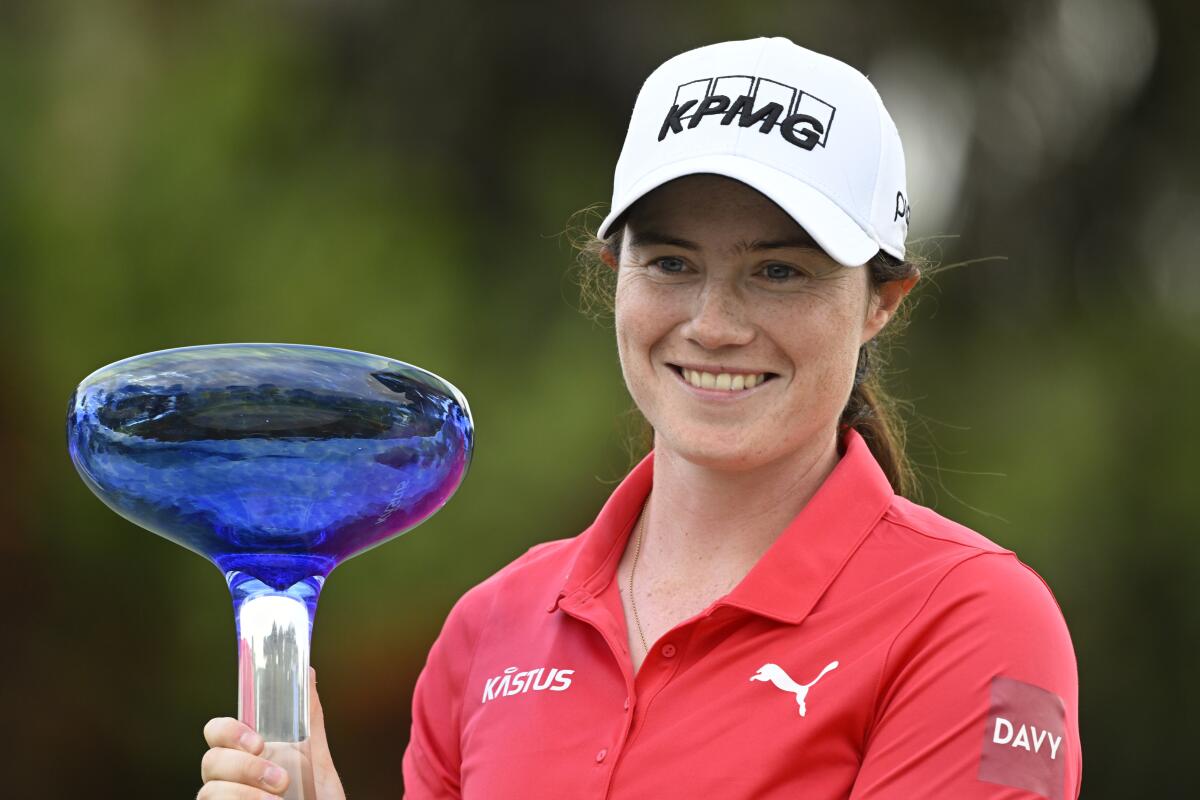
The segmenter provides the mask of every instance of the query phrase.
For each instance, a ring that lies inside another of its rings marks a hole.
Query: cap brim
[[[880,250],[880,244],[840,207],[820,191],[790,175],[758,162],[740,156],[724,154],[709,155],[673,162],[648,173],[629,189],[601,223],[597,236],[603,239],[610,235],[610,228],[617,218],[645,194],[674,179],[691,174],[712,173],[738,180],[761,192],[786,212],[836,261],[846,266],[859,266],[864,264]]]

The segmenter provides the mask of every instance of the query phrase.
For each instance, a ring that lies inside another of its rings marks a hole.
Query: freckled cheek
[[[828,328],[811,328],[808,335],[793,337],[792,344],[788,349],[796,374],[796,381],[808,391],[818,395],[840,395],[844,388],[847,392],[857,356],[857,348],[850,349],[850,343],[846,336],[834,333]]]
[[[648,378],[647,373],[652,367],[653,349],[660,338],[653,329],[648,326],[646,317],[635,313],[627,313],[633,309],[619,309],[615,317],[615,322],[618,356],[626,382],[630,389],[635,392],[637,386]]]
[[[621,358],[650,358],[653,349],[669,334],[672,313],[667,304],[643,291],[623,291],[619,287],[616,301],[614,321]]]

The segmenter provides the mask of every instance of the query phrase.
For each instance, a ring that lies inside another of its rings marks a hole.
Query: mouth
[[[710,372],[688,369],[675,364],[666,364],[683,382],[693,389],[707,393],[736,395],[751,391],[778,377],[778,373],[768,372],[756,373],[734,372]]]

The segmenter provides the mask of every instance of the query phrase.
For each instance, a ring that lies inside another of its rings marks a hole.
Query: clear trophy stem
[[[242,573],[232,572],[227,575],[233,596],[238,632],[239,669],[238,718],[258,732],[266,742],[264,756],[287,771],[290,778],[285,800],[316,800],[310,741],[309,674],[312,624],[322,578],[309,578],[282,592]]]

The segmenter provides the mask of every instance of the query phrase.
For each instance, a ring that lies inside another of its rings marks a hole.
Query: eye
[[[767,265],[763,268],[763,272],[766,277],[773,282],[783,282],[793,277],[804,277],[805,273],[790,265],[778,262],[774,262]]]
[[[666,274],[679,274],[683,272],[686,267],[685,262],[680,258],[672,256],[658,257],[650,262],[650,266]]]

